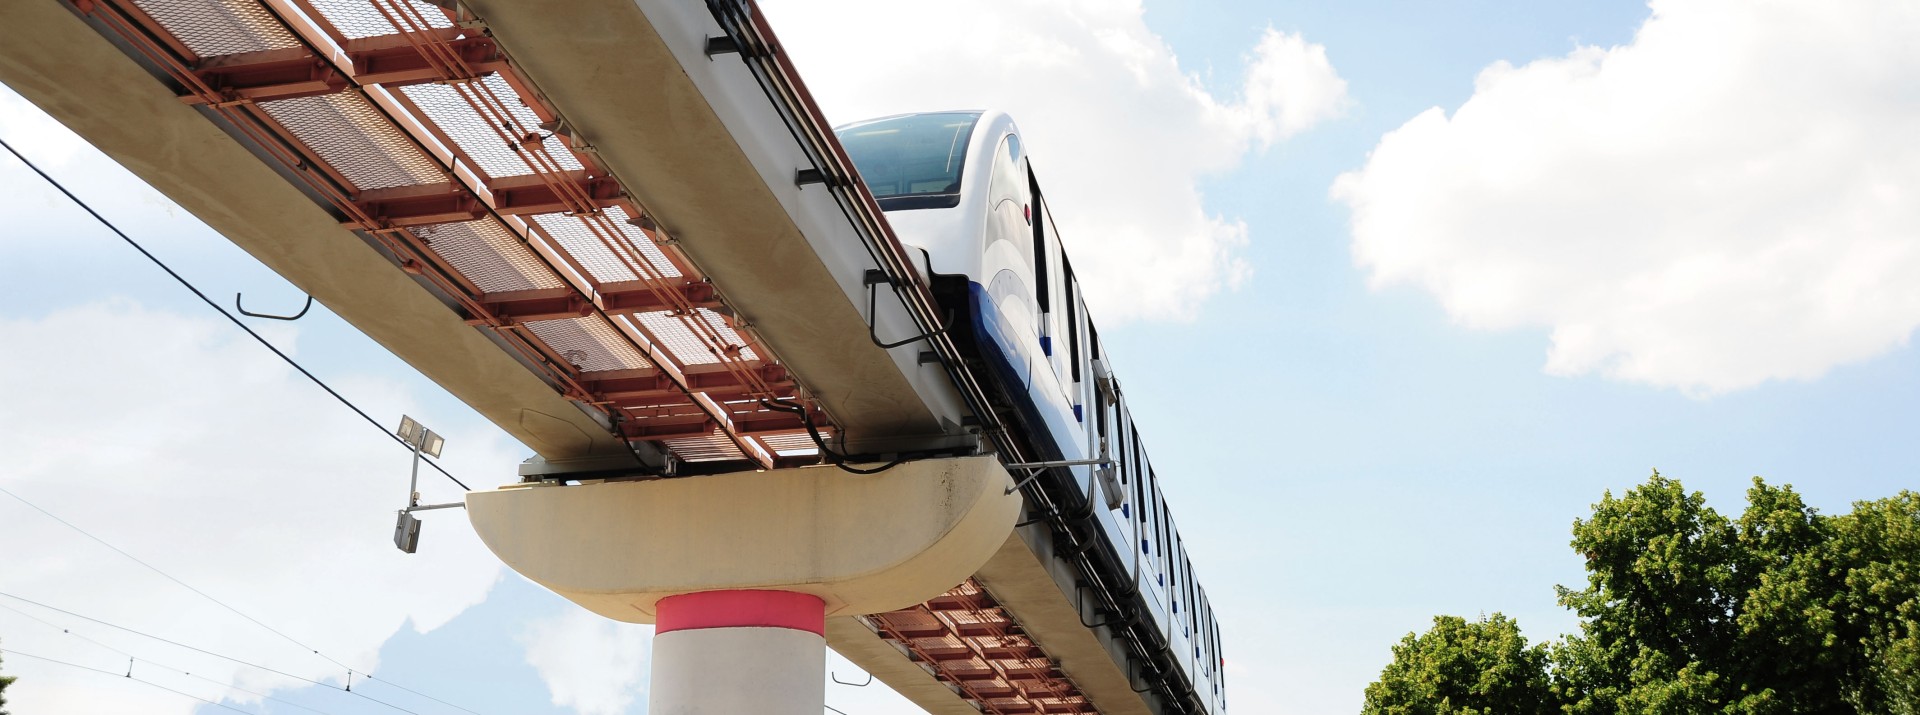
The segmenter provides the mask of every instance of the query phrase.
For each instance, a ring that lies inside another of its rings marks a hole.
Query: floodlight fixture
[[[396,434],[400,437],[410,446],[418,446],[425,429],[421,424],[409,416],[404,415]]]
[[[409,416],[404,415],[396,434],[410,446],[414,447],[417,451],[436,458],[440,456],[445,441],[442,437]]]
[[[417,550],[422,523],[412,513],[420,511],[448,508],[465,507],[464,502],[424,505],[420,504],[418,485],[419,466],[423,455],[439,457],[444,446],[445,439],[409,416],[404,415],[395,434],[414,450],[407,507],[399,511],[394,534],[395,546],[406,553],[413,553]]]

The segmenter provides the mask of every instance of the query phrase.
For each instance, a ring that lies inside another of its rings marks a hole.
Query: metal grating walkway
[[[604,410],[622,437],[652,445],[684,462],[747,461],[766,468],[815,456],[798,416],[763,408],[764,399],[805,403],[830,433],[833,420],[805,395],[751,331],[733,323],[723,295],[707,282],[591,153],[575,148],[566,126],[486,34],[463,29],[458,13],[416,0],[95,0],[76,4],[172,80],[181,99],[231,127],[355,230],[436,291],[470,324],[490,332],[568,397]]]

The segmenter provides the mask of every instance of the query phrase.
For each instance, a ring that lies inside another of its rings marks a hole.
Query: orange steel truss
[[[911,608],[864,617],[869,626],[983,712],[1000,714],[1029,713],[1094,713],[1098,711],[1056,665],[995,600],[971,578],[941,596]]]
[[[458,12],[416,0],[66,0],[170,80],[183,102],[214,115],[340,218],[343,227],[359,232],[444,296],[469,324],[490,332],[568,397],[604,410],[620,435],[691,462],[748,460],[765,469],[816,454],[798,415],[763,407],[765,400],[801,401],[829,431],[832,424],[748,328],[737,323],[718,289],[703,279],[666,234],[588,149],[575,145],[568,128],[496,44]]]

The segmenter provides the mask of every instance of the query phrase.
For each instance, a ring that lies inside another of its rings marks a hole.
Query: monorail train
[[[1079,520],[1111,602],[1119,606],[1114,626],[1150,662],[1131,675],[1176,694],[1173,712],[1224,713],[1226,706],[1220,632],[1204,589],[1198,583],[1121,390],[1088,313],[1043,190],[1034,173],[1013,120],[1002,112],[909,113],[838,127],[837,136],[903,243],[924,253],[936,296],[958,330],[958,342],[989,380],[992,390],[1032,453],[1047,461],[1109,461],[1110,468],[1083,466],[1053,470],[1079,498]]]

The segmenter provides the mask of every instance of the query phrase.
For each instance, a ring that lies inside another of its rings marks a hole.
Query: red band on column
[[[678,595],[661,599],[656,606],[656,634],[685,630],[734,627],[773,627],[807,631],[824,636],[824,602],[818,597],[797,592],[746,590],[725,590]]]

